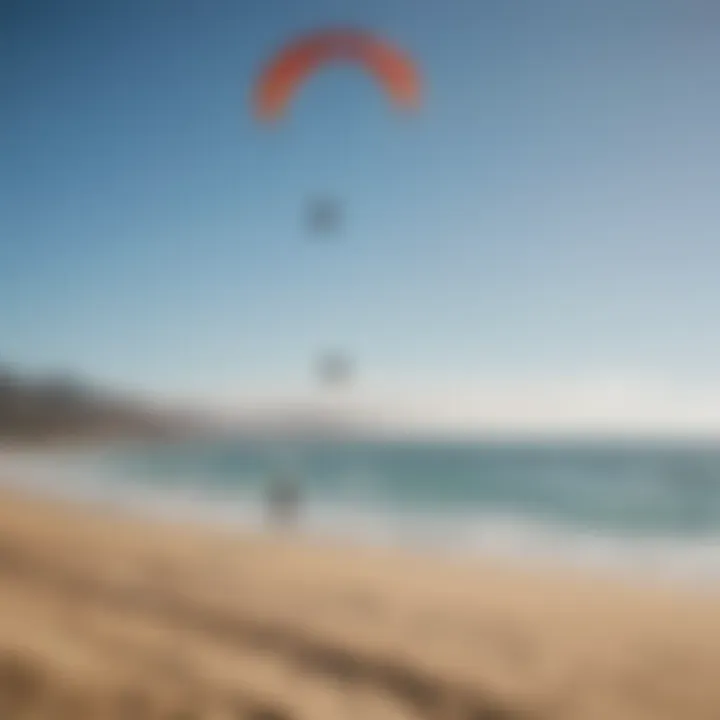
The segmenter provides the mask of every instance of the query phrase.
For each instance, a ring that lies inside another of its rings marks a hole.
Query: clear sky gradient
[[[720,86],[720,6],[713,2],[664,0],[304,0],[5,0],[0,9],[0,351],[7,360],[42,370],[71,370],[110,384],[228,406],[250,397],[299,395],[311,388],[311,360],[325,348],[345,348],[358,362],[357,386],[370,398],[431,397],[424,411],[460,424],[573,422],[592,416],[610,424],[663,422],[720,427]],[[320,72],[303,88],[284,123],[271,130],[257,125],[249,112],[248,93],[260,65],[287,39],[303,31],[334,24],[362,26],[394,40],[418,59],[427,83],[425,108],[416,118],[395,113],[373,81],[355,68],[339,67]],[[303,213],[311,199],[326,192],[341,199],[347,218],[337,243],[308,243]]]

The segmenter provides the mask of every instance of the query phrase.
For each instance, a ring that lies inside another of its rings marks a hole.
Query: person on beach
[[[269,488],[268,497],[268,513],[271,524],[282,527],[297,525],[299,514],[300,494],[297,482],[288,474],[282,474],[275,477]]]

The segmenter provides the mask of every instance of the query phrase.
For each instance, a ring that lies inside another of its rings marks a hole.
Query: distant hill
[[[40,375],[23,372],[0,362],[0,442],[50,442],[98,440],[169,440],[226,436],[256,440],[276,438],[318,439],[337,438],[359,438],[378,435],[382,428],[377,419],[358,412],[317,406],[312,403],[267,407],[239,408],[228,417],[217,411],[203,411],[197,407],[161,407],[156,403],[107,390],[69,375]]]
[[[0,441],[50,441],[70,439],[160,437],[173,434],[180,426],[178,421],[133,401],[97,389],[68,376],[34,377],[0,365]]]

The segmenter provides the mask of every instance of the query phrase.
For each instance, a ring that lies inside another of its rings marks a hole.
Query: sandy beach
[[[0,500],[0,718],[131,718],[313,720],[430,718],[457,720],[514,718],[718,720],[720,713],[720,603],[710,597],[624,586],[617,582],[550,571],[512,569],[494,562],[452,563],[405,553],[333,546],[290,538],[222,533],[205,528],[144,521],[96,509],[33,499],[3,490]]]

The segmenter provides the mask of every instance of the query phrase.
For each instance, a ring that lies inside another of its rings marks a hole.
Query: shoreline
[[[433,518],[376,505],[337,503],[311,498],[303,507],[300,529],[304,540],[405,552],[456,564],[497,562],[520,569],[537,568],[544,572],[572,572],[664,590],[679,585],[692,591],[720,594],[720,535],[659,535],[603,532],[579,525],[562,524],[518,514],[482,513],[465,517],[440,514]],[[106,474],[103,461],[97,462],[105,453],[127,452],[127,445],[97,444],[90,446],[59,446],[51,448],[3,449],[0,453],[0,465],[5,479],[0,480],[0,493],[4,487],[42,498],[47,497],[123,515],[131,514],[152,522],[174,522],[222,529],[231,533],[262,532],[265,526],[264,501],[255,488],[246,496],[204,490],[200,479],[179,486],[146,484],[131,476]]]
[[[76,703],[73,718],[104,718],[99,705],[114,706],[131,696],[137,705],[133,718],[169,717],[149,708],[167,704],[208,720],[221,710],[239,718],[330,719],[350,717],[463,719],[480,717],[593,719],[598,718],[716,719],[720,713],[720,689],[716,680],[720,659],[720,606],[713,599],[690,593],[631,587],[608,579],[538,568],[523,569],[495,561],[466,563],[387,549],[365,548],[259,533],[220,532],[195,523],[157,522],[62,501],[32,498],[4,489],[0,493],[0,710],[20,701],[32,708]],[[12,695],[21,675],[34,692],[23,701]]]

